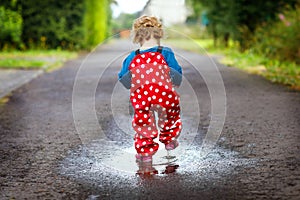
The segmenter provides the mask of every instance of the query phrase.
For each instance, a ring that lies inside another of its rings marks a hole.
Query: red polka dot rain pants
[[[157,52],[149,52],[141,54],[137,54],[130,64],[129,68],[132,74],[132,77],[130,93],[130,100],[135,111],[132,125],[136,133],[135,136],[135,148],[138,154],[146,156],[155,154],[159,148],[159,144],[153,141],[159,134],[159,141],[165,144],[165,145],[176,139],[179,135],[181,130],[180,107],[179,102],[179,96],[174,89],[171,82],[169,74],[169,67],[166,63],[161,53]],[[155,111],[158,117],[157,125],[156,126]]]

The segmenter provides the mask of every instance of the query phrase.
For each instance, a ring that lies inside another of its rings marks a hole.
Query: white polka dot
[[[140,110],[139,109],[139,113],[142,113],[144,111]]]
[[[147,103],[144,101],[143,100],[142,105],[145,105]]]
[[[138,144],[137,143],[136,148],[139,148],[141,146]]]
[[[141,128],[139,126],[138,131],[141,131]],[[142,136],[139,137],[142,139]]]
[[[156,60],[155,62],[152,63],[156,66],[157,64]]]
[[[160,59],[162,57],[159,55],[158,54],[157,59]]]
[[[140,73],[140,70],[138,69],[135,71],[138,73]]]
[[[169,130],[169,128],[170,127],[166,126],[166,130]]]
[[[145,58],[145,55],[143,54],[140,56],[143,58]]]
[[[132,82],[131,87],[135,87],[135,86]]]
[[[134,93],[131,93],[131,96],[134,96]]]
[[[148,101],[151,101],[151,97],[148,97]]]
[[[155,101],[156,97],[155,94],[154,96],[153,94],[152,99],[154,99]]]
[[[153,68],[149,68],[151,69],[148,71],[153,72]]]
[[[175,96],[175,100],[179,99],[177,98],[179,97]]]
[[[160,97],[159,102],[162,102],[162,99]]]
[[[139,108],[139,105],[136,105],[135,108]]]
[[[162,67],[163,66],[159,65],[159,69],[162,69]]]
[[[169,93],[168,98],[172,98],[172,95],[170,94]]]
[[[143,64],[142,63],[141,68],[145,68],[145,65]]]
[[[159,89],[156,88],[155,91],[157,94],[159,91]]]
[[[161,76],[161,79],[164,80],[164,76]]]
[[[139,84],[140,82],[139,78],[136,82]]]
[[[144,83],[149,84],[149,81],[148,80]]]
[[[173,103],[171,105],[173,108],[175,104]]]
[[[166,105],[170,104],[169,103],[169,101],[166,101]]]
[[[163,107],[163,109],[161,110],[165,111],[167,109]]]
[[[151,62],[151,59],[149,57],[146,62],[149,63]]]
[[[136,99],[133,99],[133,102],[136,102]]]
[[[175,132],[173,131],[175,130],[170,130],[171,133]]]
[[[159,76],[159,72],[156,72],[156,76]]]
[[[137,59],[136,62],[139,63],[140,63],[140,59]]]
[[[141,76],[142,80],[144,77],[143,73]]]
[[[148,120],[149,124],[151,121],[150,117]]]
[[[144,114],[144,118],[147,118],[148,117],[147,114]]]
[[[135,74],[132,74],[132,78],[136,77],[135,76]]]
[[[145,93],[143,94],[148,95],[148,92],[146,91],[143,92]]]
[[[152,56],[156,55],[154,54],[156,53],[151,53]]]
[[[153,86],[150,86],[149,90],[150,88],[150,92],[151,90],[152,92]]]
[[[165,96],[166,94],[166,92],[162,92],[162,95]]]
[[[140,119],[139,122],[140,123],[142,123],[144,121]]]
[[[149,132],[152,128],[150,127],[148,127]]]
[[[139,93],[140,91],[140,89],[137,89],[136,92]]]
[[[131,67],[135,67],[135,64],[133,63],[132,62]]]
[[[153,148],[150,148],[150,152],[153,152]]]
[[[159,82],[159,86],[162,86],[162,82]]]
[[[144,152],[144,148],[141,148],[141,152]]]
[[[145,107],[145,110],[149,110],[149,107]]]
[[[138,98],[141,99],[141,95],[138,95]]]
[[[169,88],[166,84],[165,87],[165,89],[168,89]]]
[[[152,81],[153,83],[157,81],[153,78]]]
[[[148,70],[147,69],[146,74],[150,74],[150,71]]]

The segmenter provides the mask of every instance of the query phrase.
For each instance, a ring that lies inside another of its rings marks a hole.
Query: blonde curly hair
[[[132,29],[133,41],[135,43],[143,44],[145,40],[149,40],[152,37],[158,41],[159,44],[161,38],[163,37],[163,33],[162,24],[159,20],[158,18],[154,17],[147,16],[143,16],[139,18],[138,18],[134,21]]]

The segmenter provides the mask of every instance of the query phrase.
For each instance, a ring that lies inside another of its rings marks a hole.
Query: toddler
[[[153,141],[159,134],[159,141],[165,145],[166,150],[174,150],[178,145],[177,139],[181,130],[180,108],[179,101],[179,96],[173,88],[181,84],[182,76],[182,70],[175,58],[174,54],[170,48],[160,46],[160,40],[163,36],[162,24],[156,17],[142,16],[134,21],[133,26],[133,42],[141,44],[139,49],[130,53],[124,61],[121,71],[119,73],[119,81],[128,89],[130,89],[130,100],[134,110],[134,117],[132,121],[132,125],[135,132],[135,148],[137,152],[136,157],[137,161],[142,162],[151,162],[153,156],[159,148],[159,144]],[[154,112],[157,112],[158,118],[157,127]]]

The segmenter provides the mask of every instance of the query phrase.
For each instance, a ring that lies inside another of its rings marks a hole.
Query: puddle
[[[127,187],[136,187],[140,180],[138,175],[142,171],[135,161],[135,151],[133,147],[126,148],[122,149],[123,146],[128,146],[128,144],[124,145],[124,142],[116,142],[103,140],[99,140],[87,145],[81,146],[77,149],[69,152],[68,156],[60,163],[60,173],[78,181],[98,187],[102,187],[106,186],[126,184]],[[250,167],[256,165],[257,159],[251,158],[243,158],[236,152],[219,148],[215,148],[205,157],[201,156],[201,149],[198,144],[187,146],[181,145],[170,155],[176,157],[175,161],[163,163],[164,158],[168,154],[163,148],[157,152],[153,158],[153,165],[149,166],[142,166],[144,171],[150,172],[149,174],[158,178],[165,178],[172,174],[177,175],[183,175],[189,177],[192,181],[195,177],[195,174],[201,174],[201,178],[209,180],[219,178],[220,174],[223,176],[231,176],[236,166]]]

